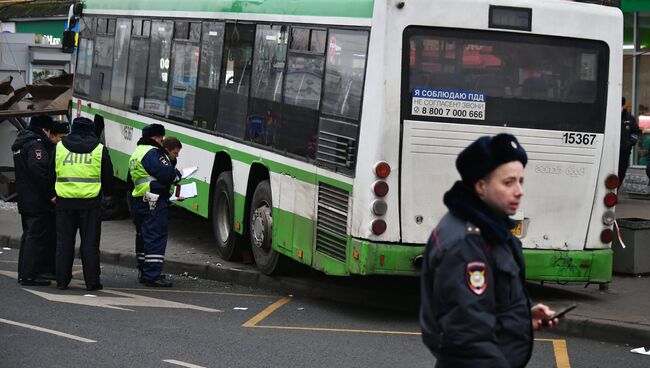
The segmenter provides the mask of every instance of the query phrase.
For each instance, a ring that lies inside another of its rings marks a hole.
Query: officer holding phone
[[[511,368],[524,367],[531,357],[533,344],[533,330],[557,324],[552,311],[542,303],[531,307],[525,287],[525,268],[521,242],[510,233],[516,224],[509,218],[517,212],[523,196],[524,168],[527,162],[527,154],[514,136],[507,134],[500,134],[494,137],[484,136],[473,142],[459,154],[455,164],[462,178],[444,196],[443,201],[449,210],[433,231],[425,251],[421,281],[421,302],[420,319],[423,341],[437,358],[436,367],[506,367]]]

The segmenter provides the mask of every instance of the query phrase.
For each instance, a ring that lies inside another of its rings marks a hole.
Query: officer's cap
[[[30,126],[45,129],[51,130],[53,126],[53,120],[50,116],[44,115],[39,115],[31,118],[30,122]]]
[[[524,149],[513,135],[504,133],[494,136],[484,136],[479,138],[463,150],[459,155],[456,161],[456,167],[461,176],[462,180],[468,185],[472,185],[477,181],[487,176],[500,165],[514,161],[520,161],[525,168],[527,161],[527,155]]]
[[[165,135],[165,130],[164,126],[160,124],[154,123],[155,124],[150,124],[144,127],[142,131],[142,137],[150,137],[159,136],[164,137]]]
[[[73,120],[72,127],[72,133],[93,133],[94,135],[94,122],[91,120],[87,118],[83,117],[78,117]]]

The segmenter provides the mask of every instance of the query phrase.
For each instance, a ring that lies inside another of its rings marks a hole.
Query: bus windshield
[[[526,128],[599,133],[604,133],[609,49],[605,42],[517,33],[440,28],[410,27],[404,32],[402,107],[403,119]]]

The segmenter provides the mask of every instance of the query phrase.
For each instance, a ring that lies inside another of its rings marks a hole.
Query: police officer
[[[444,202],[449,211],[433,231],[425,251],[421,284],[421,302],[420,319],[423,341],[437,358],[436,367],[524,367],[530,359],[533,342],[533,330],[541,327],[544,320],[554,313],[541,303],[531,308],[525,287],[524,260],[520,241],[512,235],[513,221],[507,217],[515,214],[520,205],[523,194],[524,167],[527,162],[527,154],[513,135],[500,134],[494,137],[481,137],[461,152],[455,163],[461,177],[444,196]],[[554,319],[547,324],[553,325],[558,321]]]
[[[99,290],[103,288],[100,279],[100,259],[99,250],[101,231],[101,200],[103,192],[109,191],[112,186],[113,169],[108,150],[100,143],[94,133],[94,122],[84,117],[74,119],[71,133],[56,146],[55,163],[56,182],[55,187],[57,197],[56,202],[57,245],[56,266],[57,288],[66,289],[69,285],[74,257],[76,235],[79,230],[81,241],[80,247],[86,291]]]
[[[152,124],[145,127],[142,132],[142,138],[138,141],[136,150],[131,156],[129,162],[129,174],[134,186],[131,201],[134,221],[136,228],[136,253],[138,261],[139,281],[150,287],[171,287],[172,283],[164,278],[162,271],[167,240],[167,227],[169,199],[172,185],[180,180],[181,174],[171,163],[162,145],[165,132],[164,126],[157,124]]]
[[[49,133],[52,128],[53,122],[50,116],[33,116],[29,125],[17,135],[16,139],[11,148],[13,153],[16,181],[18,209],[20,213],[23,231],[19,253],[18,274],[18,281],[23,285],[49,285],[50,281],[44,278],[49,278],[54,271],[51,260],[54,254],[55,242],[55,228],[51,218],[54,209],[52,201],[53,195],[51,188],[53,179],[49,170],[50,159],[54,146],[49,139]]]

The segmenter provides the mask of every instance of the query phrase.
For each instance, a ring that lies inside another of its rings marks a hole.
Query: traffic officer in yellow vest
[[[156,124],[151,124],[143,128],[142,138],[138,141],[136,151],[130,156],[129,167],[130,177],[134,186],[131,205],[133,218],[136,229],[136,253],[138,261],[139,281],[150,287],[171,287],[172,283],[164,278],[162,271],[167,240],[168,208],[172,185],[180,181],[181,175],[172,164],[167,156],[162,144],[165,133],[164,125]]]
[[[80,249],[86,290],[90,291],[103,289],[100,280],[100,257],[99,250],[101,231],[101,204],[102,194],[108,192],[112,188],[113,168],[107,149],[100,143],[94,132],[94,122],[84,117],[74,119],[70,134],[56,146],[55,161],[56,221],[57,237],[56,268],[57,288],[66,289],[71,279],[71,273],[74,257],[76,235],[79,230],[81,240]]]

